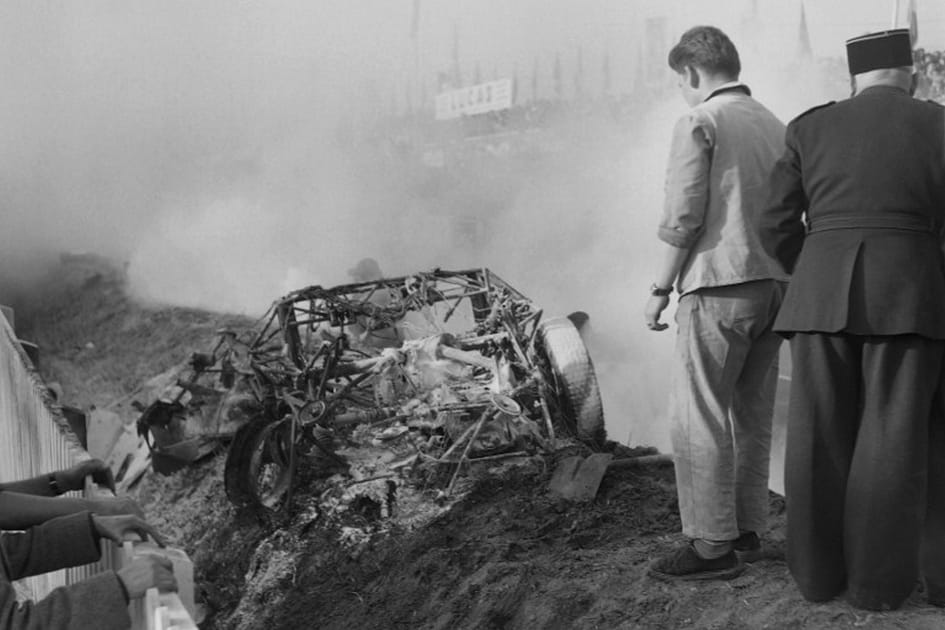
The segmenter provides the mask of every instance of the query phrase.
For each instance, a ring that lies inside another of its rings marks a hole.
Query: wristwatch
[[[49,487],[54,496],[58,496],[64,493],[63,492],[57,481],[54,473],[50,473],[47,478]]]
[[[673,291],[672,287],[666,288],[659,287],[657,284],[653,283],[650,287],[649,291],[652,296],[665,297],[670,295]]]

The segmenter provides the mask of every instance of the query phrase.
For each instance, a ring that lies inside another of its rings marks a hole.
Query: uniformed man
[[[853,606],[876,610],[897,608],[907,598],[920,575],[919,548],[928,497],[936,497],[945,490],[928,486],[930,431],[940,430],[929,421],[936,389],[941,379],[945,346],[945,278],[940,242],[945,213],[945,108],[912,98],[915,80],[909,30],[899,29],[857,37],[846,43],[854,94],[850,99],[813,109],[788,124],[785,152],[772,174],[772,203],[758,216],[762,244],[794,275],[773,329],[790,337],[793,365],[785,475],[787,502],[787,561],[802,594],[811,601],[826,601],[844,592]],[[945,582],[927,571],[930,602],[945,604]],[[932,560],[941,575],[945,560]],[[936,539],[929,548],[943,547]]]

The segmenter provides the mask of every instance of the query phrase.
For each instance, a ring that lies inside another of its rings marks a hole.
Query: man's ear
[[[692,89],[698,89],[700,84],[700,76],[695,67],[693,66],[686,66],[689,84]]]

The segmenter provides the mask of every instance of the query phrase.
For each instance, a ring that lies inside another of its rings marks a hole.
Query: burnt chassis
[[[532,424],[540,448],[553,449],[557,432],[574,436],[596,447],[604,441],[603,419],[595,375],[577,328],[566,318],[543,319],[541,309],[490,270],[435,271],[326,288],[313,286],[290,293],[274,303],[263,319],[264,325],[252,341],[243,347],[232,333],[224,333],[213,355],[203,360],[203,371],[221,371],[221,382],[233,391],[251,392],[258,412],[236,432],[228,450],[224,478],[227,495],[234,504],[276,509],[289,503],[299,458],[306,455],[342,469],[346,461],[334,451],[338,439],[362,424],[378,429],[416,418],[420,410],[428,416],[463,417],[468,421],[461,435],[443,436],[424,454],[425,460],[456,467],[446,492],[450,491],[464,462],[473,461],[471,448],[486,424],[500,416],[522,419]],[[432,355],[467,367],[472,377],[452,383],[451,400],[416,404],[421,390],[405,376],[406,386],[399,391],[384,390],[384,375],[403,358],[404,336],[412,313],[415,338],[436,340]]]

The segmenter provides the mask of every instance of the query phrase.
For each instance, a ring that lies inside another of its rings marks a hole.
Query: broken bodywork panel
[[[403,470],[426,467],[449,471],[442,478],[443,493],[450,493],[464,465],[548,452],[563,435],[597,446],[605,439],[600,397],[592,364],[576,327],[568,318],[547,318],[531,301],[487,269],[433,272],[330,287],[311,286],[291,293],[274,303],[250,340],[223,330],[212,353],[192,355],[188,378],[180,378],[143,412],[137,426],[152,448],[155,466],[169,469],[207,454],[223,438],[231,438],[225,470],[226,493],[235,504],[276,508],[288,502],[300,460],[325,476],[342,473],[380,494]]]

